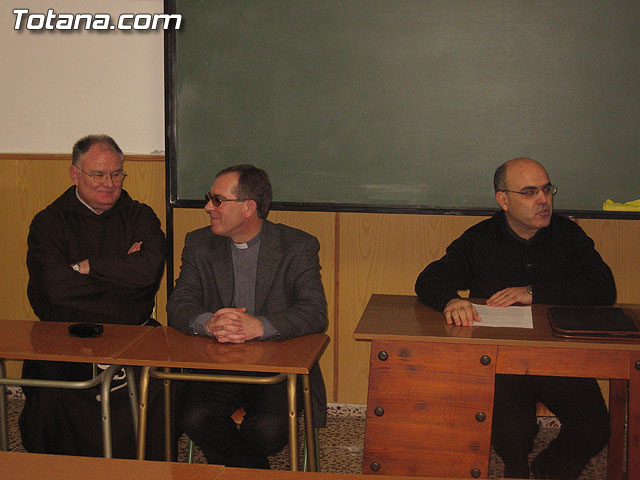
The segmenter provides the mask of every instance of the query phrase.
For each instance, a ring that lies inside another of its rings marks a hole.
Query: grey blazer
[[[318,253],[319,243],[315,237],[300,230],[280,224],[274,224],[265,220],[258,261],[255,296],[256,300],[255,314],[266,317],[279,333],[278,339],[285,339],[325,331],[328,325],[326,299],[321,281]],[[167,305],[168,321],[169,325],[191,334],[190,322],[201,314],[232,306],[234,283],[230,239],[212,233],[209,226],[187,233],[183,251],[181,271]],[[313,399],[314,426],[323,426],[326,421],[326,392],[320,369],[317,364],[310,373]]]

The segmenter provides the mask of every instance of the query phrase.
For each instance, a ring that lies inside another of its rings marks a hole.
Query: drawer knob
[[[374,409],[374,414],[379,417],[383,416],[384,414],[384,409],[381,407],[379,406]]]
[[[379,471],[380,469],[380,464],[377,462],[372,462],[370,465],[370,469],[375,472]]]
[[[383,350],[379,352],[378,355],[379,360],[384,361],[385,361],[389,358],[389,354],[385,351]]]
[[[490,364],[491,362],[491,358],[487,355],[483,355],[480,359],[481,364],[486,366]]]
[[[476,413],[475,417],[478,422],[483,422],[486,420],[486,416],[484,412],[480,412]]]
[[[481,473],[480,469],[476,468],[473,468],[470,472],[471,476],[474,478],[479,478],[481,474]]]

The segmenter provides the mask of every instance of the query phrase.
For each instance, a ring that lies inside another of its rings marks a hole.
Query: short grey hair
[[[72,151],[72,165],[78,167],[83,156],[93,146],[97,144],[101,144],[106,146],[118,154],[122,162],[124,160],[124,153],[112,137],[104,134],[91,134],[93,135],[88,135],[78,140],[74,145]]]

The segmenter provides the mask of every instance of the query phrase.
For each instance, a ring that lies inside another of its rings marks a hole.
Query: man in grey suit
[[[328,324],[325,294],[321,282],[318,254],[319,244],[316,238],[302,231],[266,220],[272,197],[271,185],[266,172],[251,165],[238,165],[223,170],[217,174],[211,190],[206,195],[205,211],[209,214],[211,225],[188,233],[182,255],[181,272],[167,306],[169,325],[194,335],[204,335],[223,343],[242,343],[247,341],[284,339],[324,331]],[[210,463],[236,467],[269,468],[267,456],[277,452],[283,448],[288,438],[288,415],[286,397],[286,382],[267,386],[229,383],[184,382],[177,396],[176,418],[179,432],[185,432],[201,449]],[[317,365],[311,372],[314,426],[322,426],[326,420],[326,395],[321,373]],[[244,407],[246,415],[241,427],[237,428],[230,415],[240,407]]]

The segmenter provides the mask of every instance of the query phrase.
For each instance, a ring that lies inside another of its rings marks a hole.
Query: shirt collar
[[[236,243],[231,240],[231,244],[236,248],[240,250],[245,250],[250,248],[259,243],[263,235],[264,223],[263,221],[260,231],[252,239],[247,242],[240,242]]]
[[[98,212],[84,201],[79,195],[77,187],[76,187],[75,191],[76,197],[81,203],[91,211],[97,215],[99,215],[104,212]]]

